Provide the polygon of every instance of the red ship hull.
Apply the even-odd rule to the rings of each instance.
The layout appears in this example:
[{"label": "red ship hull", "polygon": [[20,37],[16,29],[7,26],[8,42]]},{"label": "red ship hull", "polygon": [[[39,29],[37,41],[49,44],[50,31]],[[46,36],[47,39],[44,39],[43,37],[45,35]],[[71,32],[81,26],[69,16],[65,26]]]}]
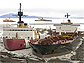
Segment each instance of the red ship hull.
[{"label": "red ship hull", "polygon": [[4,20],[2,21],[5,22],[15,22],[17,21],[13,21],[9,20],[11,21],[7,20],[8,21]]},{"label": "red ship hull", "polygon": [[70,22],[71,23],[65,22],[66,23],[62,22],[61,24],[74,24]]},{"label": "red ship hull", "polygon": [[3,42],[6,49],[11,50],[21,49],[26,48],[26,46],[25,39],[3,39]]}]

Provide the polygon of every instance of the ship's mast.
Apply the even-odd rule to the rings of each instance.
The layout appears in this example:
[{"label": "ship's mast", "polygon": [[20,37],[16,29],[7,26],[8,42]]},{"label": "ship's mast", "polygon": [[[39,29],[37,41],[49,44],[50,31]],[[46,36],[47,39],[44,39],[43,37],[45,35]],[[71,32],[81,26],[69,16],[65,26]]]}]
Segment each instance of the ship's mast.
[{"label": "ship's mast", "polygon": [[21,16],[23,16],[23,12],[21,12],[21,2],[20,4],[20,8],[18,13],[19,19],[20,20],[16,23],[18,23],[17,26],[19,28],[24,28],[25,26],[24,27],[24,23],[25,22],[21,21]]},{"label": "ship's mast", "polygon": [[20,22],[21,20],[21,16],[23,16],[23,12],[21,12],[21,2],[20,5],[20,9],[18,13],[19,19]]},{"label": "ship's mast", "polygon": [[69,16],[67,12],[67,15],[64,16],[67,17],[67,20],[68,18],[70,15]]},{"label": "ship's mast", "polygon": [[67,13],[68,14],[64,16],[67,17],[67,20],[69,22],[71,22],[69,18],[68,20],[68,18],[70,15]]}]

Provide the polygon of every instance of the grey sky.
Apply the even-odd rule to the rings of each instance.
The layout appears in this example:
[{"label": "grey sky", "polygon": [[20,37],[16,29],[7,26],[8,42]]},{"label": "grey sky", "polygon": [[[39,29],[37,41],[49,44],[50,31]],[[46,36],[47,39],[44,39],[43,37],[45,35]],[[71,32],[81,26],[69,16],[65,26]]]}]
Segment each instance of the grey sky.
[{"label": "grey sky", "polygon": [[16,13],[17,13],[19,8],[19,3],[22,3],[22,8],[24,12],[24,14],[30,15],[43,16],[48,16],[53,17],[51,16],[56,17],[62,17],[68,12],[70,14],[72,14],[70,15],[75,17],[76,16],[83,16],[84,18],[84,1],[82,0],[1,0],[0,5],[0,15],[2,15],[6,13],[13,13],[11,12]]}]

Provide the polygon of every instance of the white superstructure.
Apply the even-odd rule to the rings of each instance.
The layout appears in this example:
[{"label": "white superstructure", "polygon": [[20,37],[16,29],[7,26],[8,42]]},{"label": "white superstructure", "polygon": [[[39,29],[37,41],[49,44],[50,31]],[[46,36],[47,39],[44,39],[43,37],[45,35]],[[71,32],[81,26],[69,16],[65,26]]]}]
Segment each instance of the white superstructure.
[{"label": "white superstructure", "polygon": [[56,32],[60,32],[58,31],[65,32],[73,32],[77,29],[76,28],[78,29],[78,26],[81,26],[77,24],[69,24],[71,25],[67,24],[58,24],[60,25],[56,24],[53,26],[56,26]]},{"label": "white superstructure", "polygon": [[26,28],[21,28],[13,27],[9,26],[11,27],[3,27],[3,37],[7,37],[6,36],[11,39],[16,36],[16,33],[18,33],[18,38],[22,38],[20,39],[24,38],[22,39],[28,39],[29,36],[29,39],[33,39],[38,38],[38,37],[39,36],[34,33],[35,31],[33,27],[29,28],[30,27]]}]

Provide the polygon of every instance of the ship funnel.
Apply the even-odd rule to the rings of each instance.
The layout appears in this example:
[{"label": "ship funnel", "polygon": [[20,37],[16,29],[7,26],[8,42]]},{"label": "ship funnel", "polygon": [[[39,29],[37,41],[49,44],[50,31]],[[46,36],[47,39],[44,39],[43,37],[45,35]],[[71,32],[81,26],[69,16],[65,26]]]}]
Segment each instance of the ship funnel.
[{"label": "ship funnel", "polygon": [[23,21],[19,21],[17,25],[18,28],[24,28],[24,22]]},{"label": "ship funnel", "polygon": [[24,23],[24,28],[28,28],[28,27],[27,23]]}]

